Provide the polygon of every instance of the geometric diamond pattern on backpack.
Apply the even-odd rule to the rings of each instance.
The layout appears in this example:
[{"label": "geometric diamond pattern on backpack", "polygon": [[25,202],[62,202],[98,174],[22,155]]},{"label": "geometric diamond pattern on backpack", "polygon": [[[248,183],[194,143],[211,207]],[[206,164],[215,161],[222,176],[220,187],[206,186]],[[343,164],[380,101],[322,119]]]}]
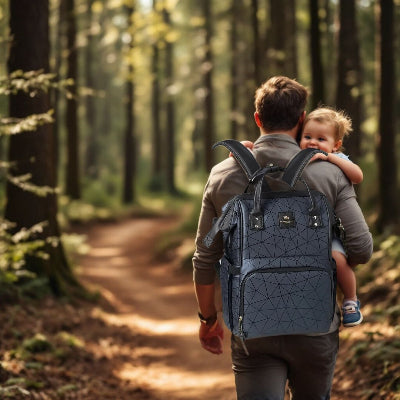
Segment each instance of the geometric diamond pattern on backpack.
[{"label": "geometric diamond pattern on backpack", "polygon": [[[234,211],[230,229],[223,232],[226,245],[220,272],[223,301],[223,311],[225,322],[234,334],[247,338],[288,334],[298,334],[326,332],[329,328],[334,313],[336,285],[335,278],[335,266],[330,254],[332,224],[330,220],[330,208],[324,196],[317,192],[313,193],[316,204],[321,211],[321,226],[316,229],[310,227],[309,215],[310,201],[308,192],[297,192],[290,197],[276,198],[263,198],[262,206],[264,213],[264,230],[251,230],[248,222],[253,203],[253,197],[248,195],[237,196],[233,206]],[[287,229],[279,227],[278,218],[279,213],[290,210],[295,219],[295,226]]]}]

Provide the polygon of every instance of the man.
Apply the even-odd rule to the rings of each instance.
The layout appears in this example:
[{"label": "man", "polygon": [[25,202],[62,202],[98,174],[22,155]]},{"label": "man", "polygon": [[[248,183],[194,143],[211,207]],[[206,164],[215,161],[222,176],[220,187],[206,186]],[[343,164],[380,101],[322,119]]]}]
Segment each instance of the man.
[{"label": "man", "polygon": [[[324,400],[329,399],[338,346],[339,310],[337,306],[334,320],[328,333],[316,335],[289,335],[246,340],[249,356],[246,355],[239,338],[232,335],[231,342],[233,370],[235,374],[236,391],[239,400],[283,400],[287,380],[294,400]],[[214,218],[220,215],[222,206],[235,195],[243,192],[247,184],[247,180],[238,163],[231,156],[213,168],[205,187],[196,241],[196,251],[193,258],[195,290],[199,306],[200,326],[199,335],[202,346],[210,352],[217,354],[222,353],[222,329],[218,322],[214,296],[215,264],[221,258],[223,251],[222,236],[217,239],[209,249],[201,242],[210,229]],[[254,145],[253,152],[260,165],[264,166],[271,163],[284,167],[291,158],[300,150],[296,141],[304,120],[307,97],[307,90],[299,83],[286,77],[273,77],[266,82],[256,91],[255,104],[255,120],[260,130],[260,136]],[[362,213],[357,203],[353,187],[340,169],[329,162],[316,161],[306,167],[303,176],[311,187],[325,194],[345,228],[349,263],[354,265],[367,262],[372,255],[372,238]]]}]

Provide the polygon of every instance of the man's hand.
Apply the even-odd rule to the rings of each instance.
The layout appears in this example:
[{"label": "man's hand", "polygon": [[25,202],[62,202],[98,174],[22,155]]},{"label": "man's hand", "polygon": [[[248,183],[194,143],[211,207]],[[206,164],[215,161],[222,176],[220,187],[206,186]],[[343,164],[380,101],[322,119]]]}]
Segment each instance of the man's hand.
[{"label": "man's hand", "polygon": [[205,324],[201,323],[199,331],[199,336],[202,347],[208,351],[214,354],[221,354],[223,351],[222,346],[224,334],[223,328],[222,328],[217,320],[211,327]]}]

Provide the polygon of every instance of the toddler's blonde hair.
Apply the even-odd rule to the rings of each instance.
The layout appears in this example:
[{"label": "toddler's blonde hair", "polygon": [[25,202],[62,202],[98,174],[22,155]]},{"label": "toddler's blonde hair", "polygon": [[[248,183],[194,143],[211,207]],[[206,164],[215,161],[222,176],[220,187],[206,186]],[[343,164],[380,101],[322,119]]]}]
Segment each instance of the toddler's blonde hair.
[{"label": "toddler's blonde hair", "polygon": [[[347,136],[353,131],[352,126],[352,122],[350,118],[344,111],[340,110],[336,110],[333,108],[324,106],[314,110],[307,115],[304,122],[304,127],[309,120],[314,120],[318,122],[328,124],[334,127],[335,131],[335,141],[343,140],[345,136]],[[338,150],[343,151],[343,146]]]}]

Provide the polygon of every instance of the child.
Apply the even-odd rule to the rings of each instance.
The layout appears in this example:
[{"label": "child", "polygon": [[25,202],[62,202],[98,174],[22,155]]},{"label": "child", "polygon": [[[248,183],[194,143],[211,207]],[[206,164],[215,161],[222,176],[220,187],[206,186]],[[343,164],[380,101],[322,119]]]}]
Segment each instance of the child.
[{"label": "child", "polygon": [[[329,155],[318,154],[314,156],[313,160],[317,159],[326,160],[337,165],[354,185],[362,182],[363,178],[362,170],[355,164],[351,162],[347,156],[340,152],[344,136],[348,135],[352,131],[351,120],[342,112],[324,106],[313,111],[305,118],[300,143],[301,149],[310,148],[316,148],[325,151]],[[344,298],[342,307],[343,317],[343,326],[348,327],[355,326],[361,323],[363,319],[360,309],[360,303],[357,298],[356,291],[356,280],[353,268],[347,263],[346,254],[342,244],[339,240],[334,239],[332,249],[332,253],[337,265],[337,277],[339,286],[343,292]]]}]

